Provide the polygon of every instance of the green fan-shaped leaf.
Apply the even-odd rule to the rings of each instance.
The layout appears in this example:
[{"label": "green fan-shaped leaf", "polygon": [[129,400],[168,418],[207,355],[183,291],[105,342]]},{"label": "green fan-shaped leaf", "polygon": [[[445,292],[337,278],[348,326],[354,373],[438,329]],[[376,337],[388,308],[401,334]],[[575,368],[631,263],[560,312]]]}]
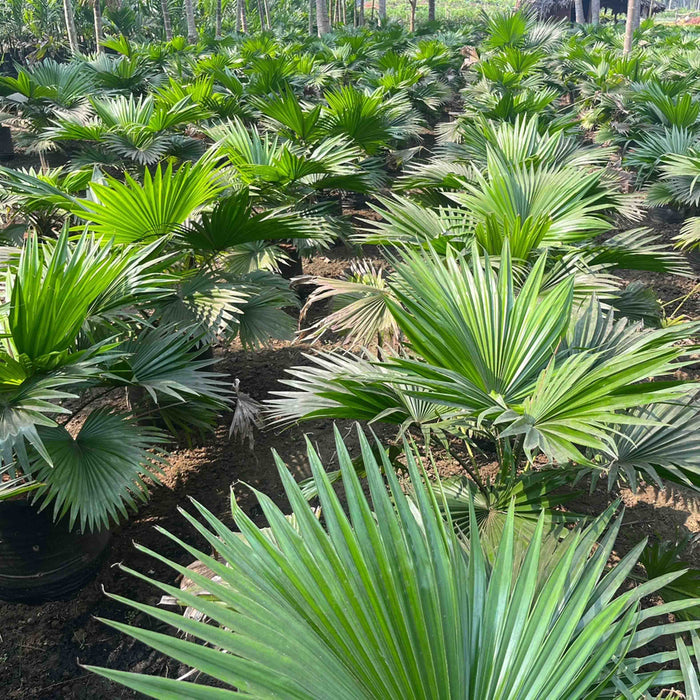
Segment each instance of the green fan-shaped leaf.
[{"label": "green fan-shaped leaf", "polygon": [[40,427],[41,438],[51,458],[51,465],[42,460],[35,462],[32,473],[43,485],[35,495],[45,506],[53,502],[54,517],[58,518],[67,515],[70,527],[77,523],[81,529],[100,529],[127,516],[127,508],[134,508],[139,500],[145,500],[148,488],[145,476],[157,482],[161,459],[156,447],[165,440],[160,431],[140,426],[125,416],[99,409],[90,413],[77,434],[73,436],[63,427]]},{"label": "green fan-shaped leaf", "polygon": [[183,513],[221,560],[169,536],[216,575],[211,578],[144,548],[140,548],[208,592],[206,597],[130,572],[210,619],[211,623],[113,595],[115,599],[183,633],[176,636],[110,621],[109,625],[219,681],[216,686],[91,667],[105,677],[156,698],[233,698],[242,693],[258,697],[353,700],[384,698],[510,698],[561,700],[565,698],[618,697],[622,690],[633,697],[638,682],[652,688],[681,673],[656,678],[652,665],[656,658],[639,653],[640,646],[654,638],[690,629],[686,623],[659,624],[636,631],[641,621],[662,619],[665,613],[688,605],[685,600],[668,607],[640,610],[639,600],[674,578],[674,574],[627,591],[622,587],[639,554],[639,547],[612,567],[607,566],[619,527],[611,508],[588,528],[568,534],[565,550],[553,559],[543,541],[544,520],[539,519],[524,555],[515,554],[514,507],[508,510],[496,554],[488,564],[472,509],[468,549],[441,512],[439,489],[423,482],[417,455],[406,449],[413,495],[407,496],[382,449],[374,452],[363,434],[359,436],[369,497],[358,478],[358,469],[336,432],[336,444],[345,497],[341,502],[315,450],[309,445],[309,460],[323,514],[321,523],[285,465],[278,460],[279,472],[295,518],[287,518],[268,496],[255,492],[270,527],[260,530],[232,498],[233,518],[240,533],[232,531],[202,506],[196,505],[201,520]]}]

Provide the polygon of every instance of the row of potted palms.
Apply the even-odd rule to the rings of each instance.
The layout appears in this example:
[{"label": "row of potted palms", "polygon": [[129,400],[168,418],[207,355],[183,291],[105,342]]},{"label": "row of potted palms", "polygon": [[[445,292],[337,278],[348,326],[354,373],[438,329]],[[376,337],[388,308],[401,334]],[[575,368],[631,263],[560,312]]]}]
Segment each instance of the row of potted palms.
[{"label": "row of potted palms", "polygon": [[[231,381],[215,374],[205,348],[237,337],[251,347],[294,327],[284,309],[296,301],[278,272],[291,257],[326,246],[345,232],[343,207],[350,197],[384,190],[373,203],[380,219],[350,233],[352,243],[382,246],[385,263],[359,263],[347,280],[320,280],[308,303],[333,297],[333,310],[310,333],[342,332],[352,350],[315,354],[268,404],[272,419],[284,424],[320,417],[385,422],[397,427],[390,449],[360,436],[363,457],[353,460],[338,439],[339,471],[327,472],[311,448],[312,482],[298,485],[280,462],[280,473],[294,516],[288,518],[263,494],[258,495],[270,529],[258,529],[234,502],[235,534],[202,507],[202,522],[187,516],[220,558],[183,546],[212,570],[213,580],[168,561],[197,584],[190,593],[157,583],[166,595],[200,611],[216,625],[134,602],[135,607],[205,643],[114,625],[241,692],[263,697],[645,697],[674,683],[696,688],[698,651],[697,627],[697,596],[668,597],[685,570],[668,571],[631,590],[621,590],[642,554],[644,543],[606,570],[620,522],[612,508],[592,522],[569,529],[561,486],[577,478],[700,485],[696,385],[685,377],[698,325],[669,315],[642,284],[624,285],[619,270],[649,270],[688,277],[691,268],[676,248],[639,225],[646,188],[652,201],[694,206],[693,168],[698,79],[686,79],[689,101],[673,84],[698,39],[688,30],[645,27],[654,44],[622,59],[620,32],[606,26],[568,31],[519,12],[500,14],[453,35],[419,41],[389,31],[334,37],[315,47],[258,37],[202,54],[168,45],[140,48],[120,39],[101,76],[91,60],[45,66],[54,74],[39,90],[38,66],[2,82],[7,105],[40,152],[59,144],[70,161],[57,170],[0,173],[8,210],[2,444],[11,484],[34,489],[32,497],[83,529],[102,527],[126,514],[157,477],[169,433],[210,426],[232,402]],[[227,697],[228,690],[101,669],[100,673],[154,697]],[[429,449],[449,451],[465,475],[431,486],[422,468]],[[418,139],[442,114],[461,88],[460,114],[435,128],[437,146],[425,153]],[[458,76],[459,47],[468,35],[475,45],[471,65]],[[666,635],[678,636],[675,648],[649,655],[644,646]],[[98,407],[111,391],[128,394],[127,410]],[[669,137],[680,145],[669,157],[656,142]],[[657,593],[665,603],[646,610],[639,601]],[[347,505],[337,499],[334,482],[343,483]],[[397,480],[396,470],[410,473],[410,489]],[[323,519],[307,503],[317,497]]]}]

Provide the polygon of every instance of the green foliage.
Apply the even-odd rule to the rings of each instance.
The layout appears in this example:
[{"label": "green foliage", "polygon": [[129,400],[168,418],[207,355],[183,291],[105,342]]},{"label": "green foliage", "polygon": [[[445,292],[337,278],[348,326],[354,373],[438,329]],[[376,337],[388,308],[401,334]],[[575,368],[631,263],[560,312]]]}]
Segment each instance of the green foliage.
[{"label": "green foliage", "polygon": [[677,578],[659,590],[660,597],[667,603],[682,600],[696,599],[696,606],[676,612],[676,618],[684,620],[700,620],[700,570],[689,565],[682,559],[691,544],[691,537],[687,535],[676,541],[655,541],[646,547],[640,558],[640,562],[644,567],[648,579],[652,579],[674,572],[678,574]]},{"label": "green foliage", "polygon": [[166,440],[159,430],[142,426],[125,416],[100,409],[91,412],[74,437],[63,426],[39,428],[39,434],[51,461],[38,459],[32,471],[42,485],[35,496],[46,505],[53,502],[53,515],[56,520],[68,513],[69,528],[76,524],[83,530],[105,528],[111,523],[127,517],[127,508],[135,509],[137,501],[146,501],[147,489],[144,474],[157,482],[161,457],[153,448]]},{"label": "green foliage", "polygon": [[[564,335],[576,321],[573,311],[573,280],[569,278],[544,291],[546,256],[540,257],[525,278],[518,281],[507,245],[498,261],[482,260],[474,248],[469,265],[449,250],[445,258],[430,250],[426,254],[406,252],[402,261],[395,261],[396,276],[391,285],[394,298],[386,300],[412,358],[397,357],[378,363],[390,376],[368,372],[360,379],[345,383],[346,370],[337,371],[338,393],[330,394],[309,374],[308,383],[295,381],[295,388],[318,397],[318,406],[307,414],[308,406],[295,392],[275,403],[275,416],[287,420],[322,415],[324,405],[335,418],[341,406],[354,412],[365,388],[373,396],[376,383],[403,387],[408,394],[451,409],[449,424],[452,430],[468,428],[486,432],[494,439],[515,438],[529,459],[539,452],[560,462],[588,463],[580,449],[587,448],[612,456],[617,424],[650,424],[642,419],[621,412],[634,407],[682,398],[691,388],[687,385],[645,380],[668,373],[684,352],[675,345],[679,333],[692,333],[692,328],[637,332],[627,343],[617,343],[614,354],[597,344],[562,346]],[[386,405],[372,417],[397,419]],[[323,374],[328,385],[335,386],[334,369],[329,367]],[[591,306],[580,323],[587,324],[599,312]],[[444,430],[447,421],[443,418],[437,425]]]},{"label": "green foliage", "polygon": [[158,165],[153,175],[145,169],[143,182],[139,183],[127,174],[124,182],[109,178],[105,184],[94,183],[90,186],[96,201],[82,200],[74,213],[90,222],[91,229],[101,235],[118,243],[141,243],[153,238],[171,234],[199,208],[213,200],[223,187],[214,164],[211,160],[201,160],[193,165],[185,164],[176,169],[170,164],[166,169]]},{"label": "green foliage", "polygon": [[[344,508],[313,448],[309,444],[309,457],[326,526],[319,521],[285,466],[278,460],[280,475],[295,517],[289,520],[266,495],[255,493],[269,521],[269,529],[259,530],[232,499],[233,517],[240,531],[234,533],[198,503],[197,510],[204,523],[183,511],[186,518],[223,558],[221,562],[169,535],[217,575],[215,582],[151,551],[140,548],[189,578],[208,594],[184,591],[128,570],[180,602],[200,611],[216,625],[119,597],[112,597],[194,638],[188,639],[114,622],[107,624],[222,682],[222,688],[93,667],[93,671],[152,697],[231,697],[239,693],[306,698],[447,697],[587,697],[617,697],[620,691],[638,697],[650,687],[681,680],[681,671],[666,671],[659,676],[648,667],[656,657],[640,655],[641,646],[656,638],[689,629],[684,623],[666,623],[642,630],[639,623],[688,606],[689,600],[640,611],[639,601],[676,577],[673,573],[626,592],[621,588],[644,543],[606,572],[606,564],[621,522],[609,511],[588,528],[570,535],[553,558],[543,539],[543,520],[538,522],[520,567],[514,554],[513,508],[507,514],[495,561],[489,565],[476,527],[471,528],[468,548],[440,513],[440,490],[423,481],[415,455],[406,451],[414,501],[409,500],[386,461],[380,466],[366,437],[359,435],[371,499],[365,495],[348,452],[337,433],[336,440],[348,510]],[[289,635],[295,639],[293,653],[289,653]],[[634,669],[637,678],[630,683],[627,675]]]}]

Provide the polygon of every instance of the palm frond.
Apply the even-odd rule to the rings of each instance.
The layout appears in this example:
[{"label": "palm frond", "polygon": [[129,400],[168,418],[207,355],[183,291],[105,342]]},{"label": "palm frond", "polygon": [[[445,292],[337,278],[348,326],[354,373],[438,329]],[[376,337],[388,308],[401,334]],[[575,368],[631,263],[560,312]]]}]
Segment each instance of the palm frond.
[{"label": "palm frond", "polygon": [[634,491],[637,486],[639,475],[663,488],[664,480],[700,490],[700,415],[697,408],[690,404],[679,402],[675,403],[653,405],[643,409],[633,409],[629,412],[636,418],[640,419],[639,423],[620,425],[613,439],[613,457],[603,462],[603,467],[608,473],[608,482],[610,486],[623,475]]},{"label": "palm frond", "polygon": [[313,304],[332,298],[332,313],[323,318],[300,334],[300,338],[319,338],[327,331],[344,335],[347,343],[365,346],[377,340],[381,344],[384,339],[395,340],[398,334],[398,329],[386,301],[391,293],[385,280],[383,270],[372,265],[371,261],[352,262],[350,274],[343,279],[312,278],[307,282],[316,286],[309,296],[300,316],[300,324]]},{"label": "palm frond", "polygon": [[128,508],[135,509],[137,502],[146,500],[148,486],[143,475],[158,483],[159,465],[164,461],[157,449],[157,445],[166,441],[161,431],[139,425],[126,416],[100,409],[89,414],[77,434],[73,436],[62,426],[40,428],[41,439],[51,457],[50,464],[40,458],[33,464],[32,473],[42,484],[34,496],[45,507],[52,503],[55,520],[67,514],[70,529],[76,524],[81,530],[106,528],[112,523],[127,517]]},{"label": "palm frond", "polygon": [[76,215],[90,222],[90,228],[107,239],[120,243],[146,242],[172,233],[190,217],[199,208],[212,201],[223,188],[212,160],[202,159],[196,165],[184,164],[174,171],[172,163],[164,169],[159,164],[152,175],[148,169],[144,170],[143,183],[139,183],[126,173],[124,183],[111,177],[106,184],[93,183],[92,188],[96,201],[82,200],[74,210]]},{"label": "palm frond", "polygon": [[[635,685],[625,678],[632,665],[648,688],[660,682],[648,667],[655,658],[638,653],[644,641],[688,630],[687,623],[669,623],[638,631],[639,621],[656,618],[667,610],[640,610],[639,601],[673,579],[673,574],[625,592],[620,589],[638,557],[639,546],[610,569],[605,568],[621,523],[608,510],[591,528],[571,534],[566,550],[542,573],[549,551],[542,543],[544,522],[539,520],[520,567],[515,566],[513,508],[509,510],[493,565],[488,564],[476,524],[470,528],[469,553],[440,511],[440,492],[421,479],[418,457],[408,450],[407,460],[413,492],[411,500],[404,492],[382,449],[380,466],[367,439],[360,433],[360,445],[371,498],[364,494],[354,463],[336,432],[336,442],[349,516],[330,482],[317,453],[308,445],[309,458],[326,526],[322,525],[285,466],[278,460],[279,472],[295,517],[288,519],[266,495],[255,492],[270,525],[266,533],[254,525],[233,499],[233,517],[241,533],[234,533],[200,504],[196,509],[206,524],[183,512],[187,519],[222,558],[222,562],[170,536],[217,577],[211,578],[140,547],[209,593],[204,597],[129,571],[212,620],[215,625],[112,595],[114,599],[194,637],[193,641],[112,621],[109,625],[217,679],[225,687],[217,689],[173,679],[91,667],[93,671],[152,697],[233,697],[241,691],[252,695],[355,700],[376,698],[515,697],[526,687],[530,696],[558,699],[595,695],[617,696],[626,687],[634,697]],[[293,654],[289,650],[288,637],[295,639]]]}]

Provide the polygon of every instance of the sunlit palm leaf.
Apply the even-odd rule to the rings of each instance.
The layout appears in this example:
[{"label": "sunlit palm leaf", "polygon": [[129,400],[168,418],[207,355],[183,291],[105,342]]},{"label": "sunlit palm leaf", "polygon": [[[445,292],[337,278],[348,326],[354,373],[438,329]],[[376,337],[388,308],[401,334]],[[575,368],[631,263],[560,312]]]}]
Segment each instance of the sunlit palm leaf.
[{"label": "sunlit palm leaf", "polygon": [[646,420],[641,425],[621,425],[614,439],[614,457],[604,465],[608,472],[609,484],[615,482],[620,474],[624,474],[632,489],[636,489],[639,473],[663,488],[663,479],[700,489],[700,416],[697,407],[681,403],[656,405],[643,409],[632,409],[632,415]]},{"label": "sunlit palm leaf", "polygon": [[106,184],[93,183],[92,188],[97,201],[82,200],[74,213],[89,222],[91,229],[109,239],[119,243],[132,243],[146,241],[173,233],[183,223],[200,207],[212,201],[223,188],[212,160],[203,160],[194,165],[186,164],[174,170],[171,163],[166,169],[158,165],[153,175],[147,168],[144,172],[143,183],[139,183],[127,174],[124,182],[110,178]]},{"label": "sunlit palm leaf", "polygon": [[234,533],[202,506],[196,506],[205,525],[189,514],[183,514],[224,561],[219,561],[171,536],[218,577],[216,581],[141,547],[210,594],[203,597],[131,572],[211,619],[214,625],[113,595],[115,599],[194,637],[196,641],[114,622],[108,624],[220,681],[219,688],[95,667],[90,669],[152,697],[194,698],[281,695],[287,698],[335,698],[349,700],[384,698],[545,698],[555,699],[618,695],[615,686],[634,688],[624,679],[627,666],[634,665],[646,686],[657,684],[646,657],[633,655],[647,640],[688,630],[687,623],[663,624],[637,632],[638,623],[688,605],[684,600],[668,608],[639,611],[639,600],[673,579],[672,575],[625,592],[621,588],[638,555],[638,547],[610,570],[606,567],[620,525],[608,512],[587,530],[571,534],[566,551],[552,563],[542,561],[550,553],[542,546],[543,522],[539,522],[520,567],[515,567],[513,511],[509,511],[493,566],[488,565],[476,527],[470,528],[469,554],[439,510],[439,490],[423,483],[415,456],[409,450],[407,459],[413,490],[413,503],[406,495],[383,453],[381,468],[364,435],[359,436],[371,499],[365,495],[352,460],[338,434],[336,440],[348,511],[328,479],[317,453],[309,446],[309,458],[323,514],[324,528],[285,466],[278,460],[281,478],[295,517],[292,523],[266,495],[255,492],[269,523],[269,531],[259,530],[233,500],[233,516],[240,533]]}]

